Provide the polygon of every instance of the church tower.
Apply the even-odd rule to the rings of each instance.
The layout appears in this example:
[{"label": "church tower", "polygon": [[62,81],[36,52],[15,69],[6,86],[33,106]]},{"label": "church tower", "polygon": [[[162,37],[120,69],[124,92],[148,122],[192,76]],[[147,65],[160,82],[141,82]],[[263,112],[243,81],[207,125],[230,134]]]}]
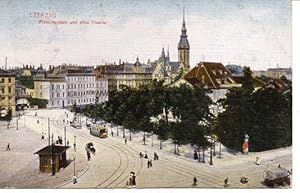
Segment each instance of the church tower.
[{"label": "church tower", "polygon": [[185,11],[183,8],[183,18],[182,27],[181,31],[180,40],[178,44],[178,62],[184,66],[184,71],[189,71],[190,66],[189,63],[189,52],[190,48],[189,43],[187,37],[187,32],[185,24]]}]

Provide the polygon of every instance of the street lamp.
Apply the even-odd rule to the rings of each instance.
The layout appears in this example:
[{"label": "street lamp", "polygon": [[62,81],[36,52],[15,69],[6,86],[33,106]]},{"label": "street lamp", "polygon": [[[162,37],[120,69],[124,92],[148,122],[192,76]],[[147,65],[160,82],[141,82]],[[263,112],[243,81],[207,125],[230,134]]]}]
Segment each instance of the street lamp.
[{"label": "street lamp", "polygon": [[211,142],[210,151],[210,163],[208,164],[213,165],[213,153],[212,148],[212,144]]},{"label": "street lamp", "polygon": [[122,129],[123,127],[123,138],[125,138],[125,129],[123,125]]},{"label": "street lamp", "polygon": [[176,146],[177,140],[174,140],[174,153],[176,156]]},{"label": "street lamp", "polygon": [[220,143],[219,150],[219,158],[222,158],[221,149],[221,144],[222,146],[221,141],[218,142]]},{"label": "street lamp", "polygon": [[76,170],[75,167],[76,169],[75,162],[75,157],[76,157],[74,153],[73,157],[74,167],[74,176],[76,176]]},{"label": "street lamp", "polygon": [[119,136],[118,125],[117,123],[117,136]]},{"label": "street lamp", "polygon": [[213,135],[213,156],[216,156],[216,137],[217,136]]},{"label": "street lamp", "polygon": [[153,131],[151,131],[152,137],[152,148],[153,146]]},{"label": "street lamp", "polygon": [[205,147],[203,145],[203,147],[202,150],[203,148],[202,155],[202,163],[205,163]]}]

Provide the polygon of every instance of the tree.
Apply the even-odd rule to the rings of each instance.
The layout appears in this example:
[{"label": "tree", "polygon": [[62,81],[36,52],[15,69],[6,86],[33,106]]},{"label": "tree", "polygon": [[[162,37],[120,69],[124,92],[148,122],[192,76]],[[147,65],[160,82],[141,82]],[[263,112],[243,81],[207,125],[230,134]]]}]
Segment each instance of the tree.
[{"label": "tree", "polygon": [[239,151],[242,149],[242,145],[245,132],[250,136],[250,151],[261,151],[291,145],[291,104],[289,99],[290,97],[272,88],[264,87],[254,92],[253,90],[253,86],[250,80],[251,78],[251,70],[246,68],[245,71],[245,79],[241,88],[236,88],[230,89],[226,96],[226,99],[221,102],[225,111],[218,115],[216,125],[216,132],[221,142],[226,146],[234,150]]}]

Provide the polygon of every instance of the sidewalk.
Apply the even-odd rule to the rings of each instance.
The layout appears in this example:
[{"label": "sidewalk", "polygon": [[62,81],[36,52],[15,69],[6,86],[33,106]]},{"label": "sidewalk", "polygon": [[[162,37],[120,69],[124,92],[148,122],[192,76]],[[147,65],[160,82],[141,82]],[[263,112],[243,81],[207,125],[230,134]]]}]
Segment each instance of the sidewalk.
[{"label": "sidewalk", "polygon": [[[22,116],[19,122],[19,130],[16,130],[16,117],[11,121],[11,125],[9,129],[4,129],[1,127],[0,133],[1,137],[0,144],[0,184],[0,188],[8,187],[23,188],[43,188],[54,187],[72,179],[73,173],[73,161],[66,168],[62,168],[55,176],[51,176],[51,173],[39,173],[39,157],[33,153],[49,144],[47,139],[41,139],[41,133],[37,125],[35,126],[36,121],[32,120],[28,117],[26,117],[26,128],[24,128],[24,119]],[[88,164],[86,160],[86,156],[78,153],[76,155],[76,169],[78,174],[82,172],[86,169]],[[71,147],[67,152],[67,160],[71,160],[74,153]],[[5,151],[6,147],[9,142],[10,144],[11,151]]]}]

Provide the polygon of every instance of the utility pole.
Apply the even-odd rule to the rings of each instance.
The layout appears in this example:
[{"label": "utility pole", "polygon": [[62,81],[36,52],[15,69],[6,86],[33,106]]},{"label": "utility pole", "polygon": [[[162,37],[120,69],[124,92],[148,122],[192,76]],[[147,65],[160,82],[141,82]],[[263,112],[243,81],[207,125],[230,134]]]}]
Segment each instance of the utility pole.
[{"label": "utility pole", "polygon": [[50,118],[48,116],[48,144],[50,147]]},{"label": "utility pole", "polygon": [[54,155],[54,146],[55,148],[53,141],[53,132],[52,134],[52,140],[51,151],[52,152],[51,155],[52,160],[51,158],[52,166],[52,176],[56,175],[55,174],[55,170]]},{"label": "utility pole", "polygon": [[64,128],[64,136],[65,148],[66,146],[66,125]]}]

